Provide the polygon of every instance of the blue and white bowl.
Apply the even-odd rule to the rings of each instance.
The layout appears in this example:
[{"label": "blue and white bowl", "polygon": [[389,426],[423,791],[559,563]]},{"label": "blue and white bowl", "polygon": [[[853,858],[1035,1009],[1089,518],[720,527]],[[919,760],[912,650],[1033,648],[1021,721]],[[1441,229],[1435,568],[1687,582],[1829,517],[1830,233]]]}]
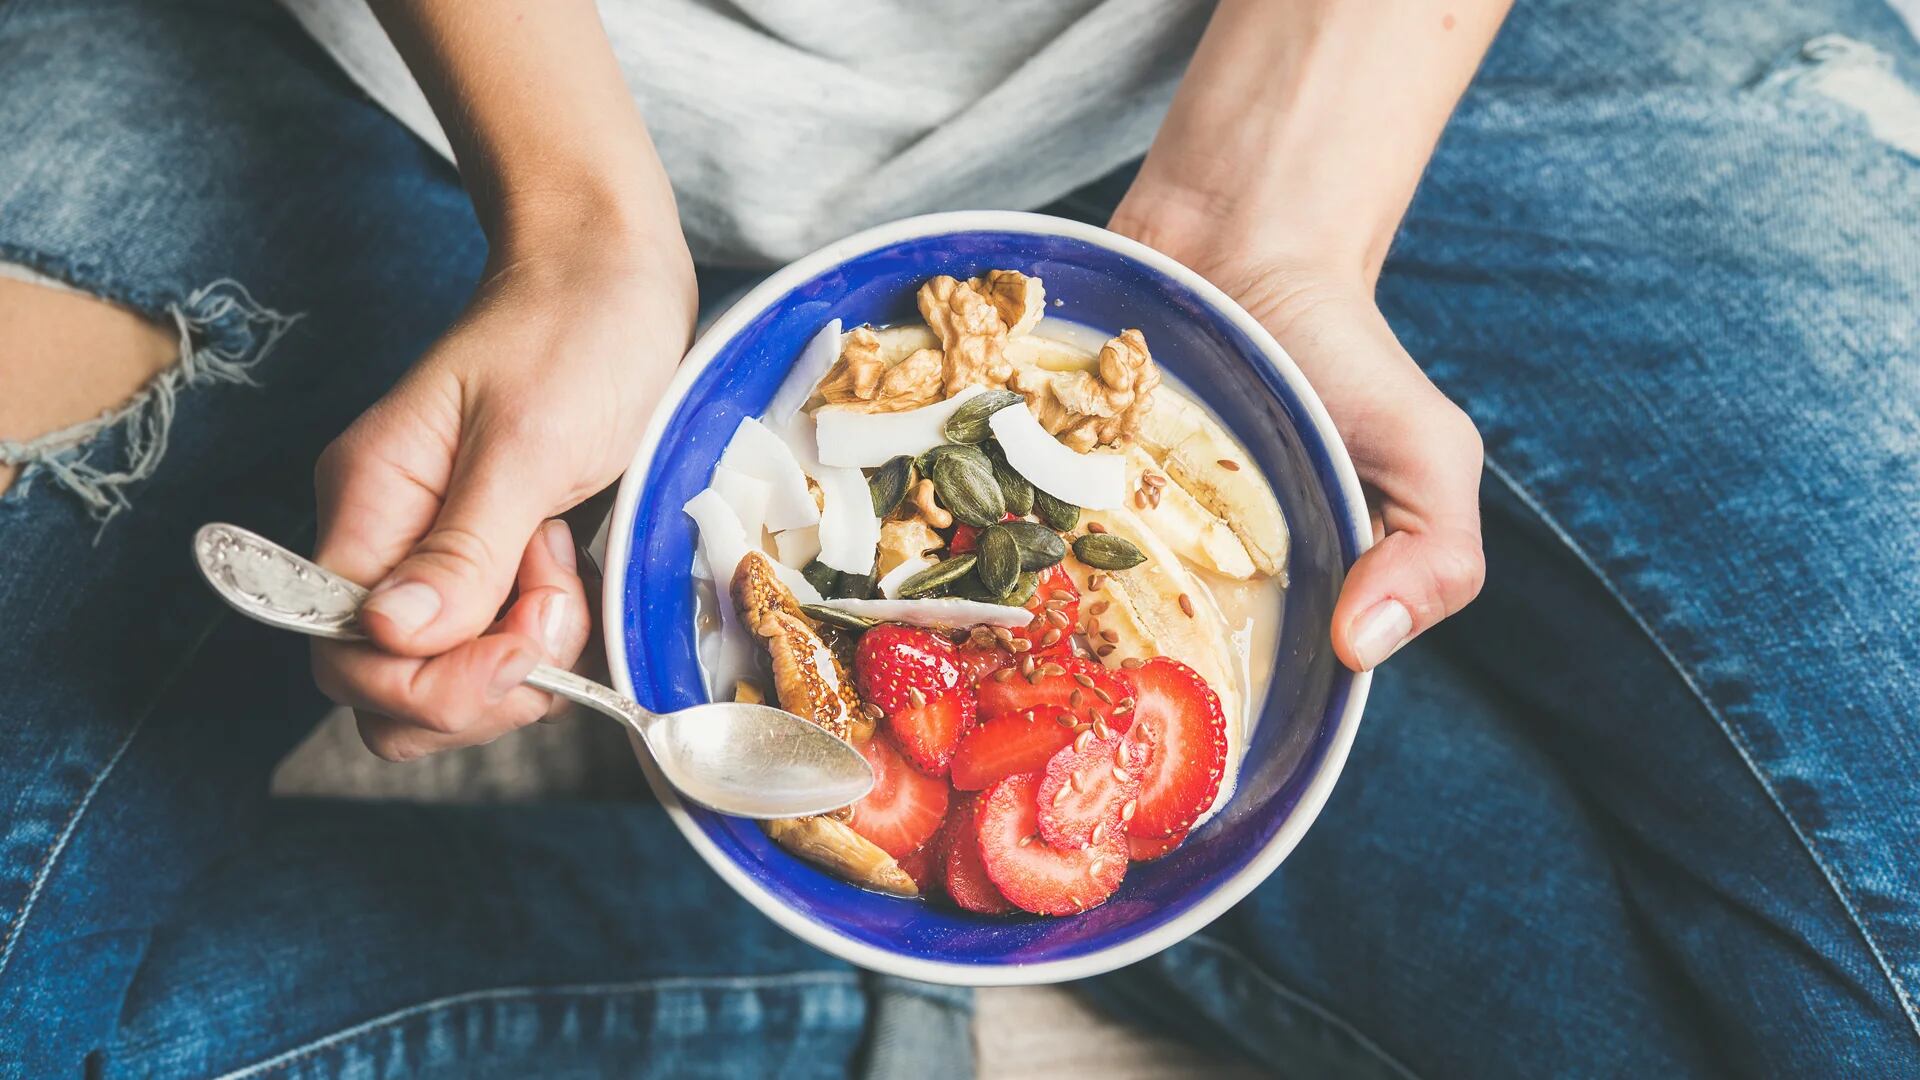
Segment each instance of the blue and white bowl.
[{"label": "blue and white bowl", "polygon": [[850,326],[917,319],[913,293],[929,276],[965,278],[998,267],[1042,277],[1055,314],[1112,333],[1133,326],[1143,330],[1157,360],[1220,415],[1268,476],[1292,530],[1290,576],[1272,680],[1230,804],[1169,856],[1133,867],[1108,903],[1073,918],[982,917],[927,902],[884,896],[838,881],[776,847],[755,824],[684,805],[648,768],[655,792],[694,848],[735,890],[785,928],[824,950],[867,968],[931,982],[976,985],[1048,983],[1092,976],[1149,956],[1200,929],[1261,883],[1296,845],[1327,800],[1355,734],[1371,679],[1348,672],[1333,655],[1327,627],[1345,571],[1371,540],[1365,506],[1349,456],[1316,394],[1276,341],[1236,303],[1195,273],[1147,247],[1095,227],[1040,214],[957,211],[886,224],[829,246],[774,273],[711,326],[684,361],[621,485],[610,531],[604,612],[610,664],[616,686],[658,711],[677,709],[708,700],[697,661],[691,573],[696,531],[680,507],[703,487],[740,418],[761,414],[805,344],[833,317]]}]

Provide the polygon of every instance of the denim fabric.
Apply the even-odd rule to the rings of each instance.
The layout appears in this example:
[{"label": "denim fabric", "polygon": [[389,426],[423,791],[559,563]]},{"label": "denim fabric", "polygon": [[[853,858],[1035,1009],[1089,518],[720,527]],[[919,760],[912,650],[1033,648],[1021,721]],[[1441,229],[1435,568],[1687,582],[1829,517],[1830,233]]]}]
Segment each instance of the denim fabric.
[{"label": "denim fabric", "polygon": [[[1489,584],[1480,602],[1385,668],[1341,786],[1314,830],[1273,880],[1196,938],[1084,989],[1130,1017],[1298,1076],[1920,1075],[1920,659],[1914,646],[1920,583],[1920,174],[1900,93],[1920,83],[1920,51],[1878,0],[1670,4],[1521,2],[1442,144],[1381,283],[1381,303],[1409,348],[1487,434]],[[310,461],[451,320],[479,272],[483,244],[451,172],[364,99],[272,7],[236,0],[0,3],[0,256],[181,327],[210,376],[181,380],[163,458],[108,524],[62,477],[123,472],[140,433],[120,425],[26,477],[0,504],[0,1075],[460,1075],[793,1075],[967,1071],[965,994],[864,976],[792,940],[731,896],[650,806],[428,807],[266,800],[266,771],[319,714],[300,642],[225,619],[183,557],[194,525],[218,517],[298,542],[312,533]],[[1101,220],[1125,177],[1055,209]]]}]

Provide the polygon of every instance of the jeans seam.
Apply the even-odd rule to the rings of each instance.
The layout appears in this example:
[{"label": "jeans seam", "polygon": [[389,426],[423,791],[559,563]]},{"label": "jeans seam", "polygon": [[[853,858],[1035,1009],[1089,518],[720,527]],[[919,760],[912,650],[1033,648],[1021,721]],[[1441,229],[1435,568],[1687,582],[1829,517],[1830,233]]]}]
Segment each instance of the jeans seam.
[{"label": "jeans seam", "polygon": [[1698,683],[1686,665],[1595,559],[1560,523],[1525,485],[1487,454],[1484,468],[1512,491],[1577,559],[1583,564],[1660,653],[1725,736],[1832,891],[1894,993],[1916,1036],[1920,1038],[1920,1010],[1862,917],[1847,885],[1829,864],[1754,757],[1748,745]]},{"label": "jeans seam", "polygon": [[407,1006],[307,1042],[261,1061],[221,1074],[218,1080],[233,1080],[270,1075],[290,1067],[302,1059],[332,1048],[347,1046],[392,1027],[433,1013],[477,1002],[505,1000],[531,1001],[563,997],[612,997],[688,989],[761,989],[839,984],[857,987],[858,973],[835,971],[736,976],[680,977],[617,983],[565,984],[550,986],[497,987],[448,995]]},{"label": "jeans seam", "polygon": [[18,914],[9,928],[4,946],[0,948],[0,978],[3,978],[15,950],[47,881],[51,876],[60,858],[95,796],[116,767],[145,724],[144,716],[130,728],[112,754],[90,782],[84,794],[69,814],[58,835],[37,868],[31,885]]},{"label": "jeans seam", "polygon": [[1243,952],[1227,943],[1203,934],[1196,934],[1188,940],[1191,944],[1210,949],[1232,960],[1265,985],[1268,990],[1342,1032],[1357,1045],[1409,1080],[1420,1080],[1419,1075],[1365,1033],[1356,1025],[1324,1005],[1289,987]]}]

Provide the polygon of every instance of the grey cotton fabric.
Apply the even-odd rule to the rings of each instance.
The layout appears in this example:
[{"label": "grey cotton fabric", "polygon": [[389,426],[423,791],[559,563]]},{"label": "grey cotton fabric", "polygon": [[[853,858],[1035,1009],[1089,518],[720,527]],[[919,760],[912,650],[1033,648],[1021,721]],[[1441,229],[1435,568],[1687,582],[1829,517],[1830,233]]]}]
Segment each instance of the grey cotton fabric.
[{"label": "grey cotton fabric", "polygon": [[[938,209],[1037,208],[1145,152],[1212,7],[1199,0],[604,0],[598,5],[616,55],[670,173],[694,257],[708,264],[782,263],[869,225]],[[443,131],[364,0],[282,0],[283,4],[371,96],[441,153],[451,156]]]}]

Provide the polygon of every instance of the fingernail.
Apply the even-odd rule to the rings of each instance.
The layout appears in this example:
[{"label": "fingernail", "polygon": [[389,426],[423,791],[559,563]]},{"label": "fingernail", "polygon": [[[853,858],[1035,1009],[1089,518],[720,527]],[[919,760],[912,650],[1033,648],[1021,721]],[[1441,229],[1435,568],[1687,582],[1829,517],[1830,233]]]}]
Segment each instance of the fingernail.
[{"label": "fingernail", "polygon": [[365,605],[366,610],[378,613],[392,622],[401,632],[411,634],[431,622],[441,609],[441,599],[432,587],[422,582],[412,581],[393,584],[384,584],[375,590]]},{"label": "fingernail", "polygon": [[576,571],[577,563],[571,530],[565,521],[560,519],[552,519],[545,527],[545,540],[553,557],[561,566],[570,571]]},{"label": "fingernail", "polygon": [[568,633],[571,609],[571,597],[563,593],[555,593],[547,598],[542,609],[540,632],[542,641],[549,658],[559,661],[568,642]]},{"label": "fingernail", "polygon": [[1356,619],[1351,630],[1352,649],[1363,670],[1370,670],[1386,660],[1408,640],[1413,626],[1412,618],[1407,608],[1397,600],[1389,599],[1379,602]]},{"label": "fingernail", "polygon": [[488,686],[487,698],[490,703],[498,702],[514,689],[521,685],[540,660],[531,650],[520,648],[511,652],[496,670]]}]

